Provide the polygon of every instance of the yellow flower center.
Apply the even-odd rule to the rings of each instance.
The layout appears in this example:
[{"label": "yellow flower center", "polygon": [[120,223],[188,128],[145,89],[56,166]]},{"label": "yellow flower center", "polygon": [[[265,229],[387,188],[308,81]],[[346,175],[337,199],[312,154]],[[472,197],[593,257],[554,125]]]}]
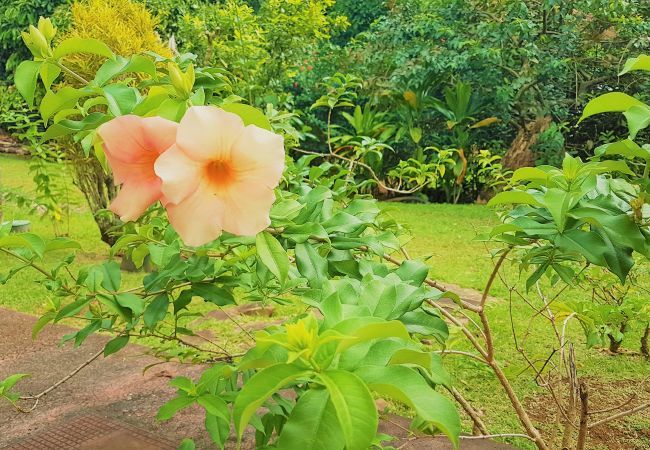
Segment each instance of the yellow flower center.
[{"label": "yellow flower center", "polygon": [[230,186],[236,179],[236,174],[234,169],[229,161],[215,160],[208,163],[205,167],[205,176],[211,186],[218,190],[223,190]]}]

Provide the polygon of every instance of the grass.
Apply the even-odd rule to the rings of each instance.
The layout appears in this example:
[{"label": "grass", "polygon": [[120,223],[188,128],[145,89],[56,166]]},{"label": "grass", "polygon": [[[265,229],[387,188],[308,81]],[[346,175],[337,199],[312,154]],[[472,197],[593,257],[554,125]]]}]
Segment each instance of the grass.
[{"label": "grass", "polygon": [[[489,277],[492,266],[485,244],[472,239],[497,221],[494,215],[487,207],[478,205],[418,205],[383,203],[382,209],[410,229],[414,238],[406,245],[412,257],[425,258],[431,267],[431,277],[437,280],[481,290]],[[575,343],[579,374],[589,383],[596,408],[609,406],[635,392],[642,396],[648,393],[636,392],[650,373],[649,362],[635,354],[611,355],[597,348],[587,349],[583,333],[577,321],[570,321],[567,334]],[[509,290],[498,282],[491,293],[498,298],[489,304],[489,317],[493,327],[498,359],[505,369],[518,394],[530,408],[535,419],[549,421],[548,412],[553,406],[525,369],[524,361],[516,349],[512,334],[512,327],[520,337],[531,320],[531,311],[515,299],[510,309]],[[449,355],[445,361],[456,378],[457,386],[471,402],[482,410],[489,429],[494,433],[520,432],[521,428],[498,382],[491,372],[474,360]],[[650,448],[650,436],[644,430],[650,429],[650,413],[646,411],[594,431],[598,441],[590,443],[589,448]],[[70,185],[74,202],[79,206],[73,211],[69,236],[81,242],[84,251],[77,257],[80,263],[101,262],[108,254],[108,247],[99,240],[99,233],[84,203],[82,195]],[[15,310],[35,314],[41,313],[47,301],[44,291],[33,282],[33,274],[26,271],[18,274],[7,286],[0,286],[0,305]],[[0,155],[0,181],[5,188],[18,189],[29,195],[33,188],[26,161],[20,158]],[[545,359],[549,353],[550,331],[540,320],[534,320],[531,327],[532,332],[526,344],[534,358]],[[216,324],[205,322],[199,326],[235,347],[245,343],[246,337],[233,323],[227,321]],[[27,219],[32,221],[34,232],[52,235],[52,228],[48,220],[7,203],[4,210],[5,219]],[[472,350],[457,330],[453,330],[448,347],[463,350]],[[638,345],[639,330],[626,337],[624,346],[631,350]],[[298,311],[298,306],[276,307],[276,315],[281,317]],[[584,296],[583,292],[572,290],[563,294],[563,300]],[[529,441],[511,440],[519,448],[533,448]],[[269,319],[242,317],[243,325]],[[196,308],[205,313],[210,309],[204,303],[197,303]],[[0,264],[5,268],[9,261],[0,255]],[[135,280],[139,275],[128,275],[127,280]],[[465,421],[466,431],[470,431],[469,422]]]}]

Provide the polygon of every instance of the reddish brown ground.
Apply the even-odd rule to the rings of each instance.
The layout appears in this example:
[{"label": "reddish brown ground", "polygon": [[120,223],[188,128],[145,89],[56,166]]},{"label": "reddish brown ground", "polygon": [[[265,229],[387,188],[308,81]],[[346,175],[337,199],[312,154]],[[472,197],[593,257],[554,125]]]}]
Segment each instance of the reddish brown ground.
[{"label": "reddish brown ground", "polygon": [[[154,418],[158,408],[173,396],[174,392],[168,385],[170,378],[182,374],[192,377],[201,371],[201,367],[172,364],[162,364],[142,373],[142,369],[157,360],[145,354],[142,347],[131,345],[122,351],[105,359],[101,357],[60,387],[41,399],[37,408],[29,414],[19,413],[5,402],[0,405],[0,447],[30,437],[37,433],[62,426],[80,416],[94,414],[143,429],[177,442],[188,436],[194,437],[202,435],[202,418],[197,409],[184,411],[168,423],[160,424]],[[70,344],[58,348],[57,343],[63,335],[73,330],[63,326],[49,326],[43,330],[36,341],[31,340],[31,329],[35,320],[32,316],[0,309],[0,380],[13,373],[28,373],[32,376],[20,382],[16,388],[23,394],[37,393],[62,378],[102,348],[107,338],[100,336],[91,336],[80,348],[74,349]],[[30,407],[30,403],[22,403],[22,407]]]}]

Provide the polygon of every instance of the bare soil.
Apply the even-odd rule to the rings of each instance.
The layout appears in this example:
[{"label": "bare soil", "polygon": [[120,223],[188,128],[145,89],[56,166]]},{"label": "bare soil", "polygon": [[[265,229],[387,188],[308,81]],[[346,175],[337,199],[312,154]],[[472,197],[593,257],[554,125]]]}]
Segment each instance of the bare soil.
[{"label": "bare soil", "polygon": [[[637,380],[628,380],[606,381],[586,377],[582,380],[587,383],[589,400],[589,412],[596,412],[606,410],[620,405],[629,400],[629,402],[619,409],[608,412],[590,415],[588,420],[592,423],[643,404],[650,401],[650,390],[647,384],[641,383]],[[650,449],[650,427],[638,426],[633,424],[641,422],[650,423],[650,409],[645,409],[630,416],[608,422],[590,429],[587,441],[587,448],[592,449],[599,448],[611,450],[633,450]],[[554,424],[557,406],[551,395],[541,395],[534,398],[529,399],[527,403],[530,411],[534,411],[533,418],[537,423],[546,424]],[[548,426],[541,430],[546,437],[550,437],[553,431],[552,427]],[[556,440],[559,446],[561,435]],[[623,357],[619,355],[611,357]]]}]

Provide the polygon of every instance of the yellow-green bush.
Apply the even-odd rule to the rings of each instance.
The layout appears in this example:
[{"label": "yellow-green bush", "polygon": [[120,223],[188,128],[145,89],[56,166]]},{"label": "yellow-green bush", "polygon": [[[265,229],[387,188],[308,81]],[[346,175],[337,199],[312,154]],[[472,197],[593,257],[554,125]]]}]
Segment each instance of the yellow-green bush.
[{"label": "yellow-green bush", "polygon": [[[158,20],[146,9],[144,5],[127,0],[80,0],[74,2],[70,7],[70,24],[65,34],[60,37],[63,39],[75,36],[86,38],[94,38],[102,40],[117,54],[126,56],[145,51],[152,51],[165,56],[171,56],[170,50],[161,40],[156,31]],[[66,59],[66,65],[85,78],[92,78],[96,70],[102,62],[101,58],[88,55],[74,55]]]}]

